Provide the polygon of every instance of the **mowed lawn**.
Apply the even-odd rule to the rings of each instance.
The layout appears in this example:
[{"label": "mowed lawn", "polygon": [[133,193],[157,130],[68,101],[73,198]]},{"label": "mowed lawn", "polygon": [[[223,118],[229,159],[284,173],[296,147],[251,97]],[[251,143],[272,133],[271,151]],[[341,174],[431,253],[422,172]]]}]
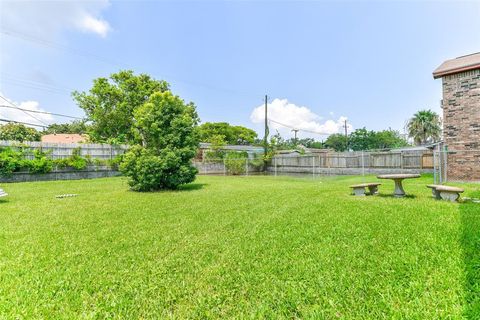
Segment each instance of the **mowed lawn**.
[{"label": "mowed lawn", "polygon": [[[0,319],[32,318],[39,319],[115,318],[120,319],[149,318],[268,318],[360,319],[478,319],[480,315],[480,203],[459,204],[433,200],[425,185],[432,182],[432,177],[405,181],[404,188],[413,196],[401,199],[391,197],[393,182],[383,180],[378,197],[355,197],[350,195],[348,185],[362,181],[362,177],[315,178],[257,177],[199,177],[195,183],[175,192],[137,193],[129,191],[125,178],[8,184],[0,185],[11,195],[0,203]],[[466,185],[466,196],[480,197],[480,185]],[[56,194],[77,193],[79,197],[56,199]]]}]

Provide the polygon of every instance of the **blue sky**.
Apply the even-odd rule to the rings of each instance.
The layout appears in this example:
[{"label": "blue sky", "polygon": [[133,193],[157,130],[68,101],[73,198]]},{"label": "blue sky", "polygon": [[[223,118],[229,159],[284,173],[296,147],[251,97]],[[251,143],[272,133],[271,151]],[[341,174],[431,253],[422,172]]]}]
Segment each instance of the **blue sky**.
[{"label": "blue sky", "polygon": [[[298,128],[318,132],[332,133],[341,130],[342,119],[347,118],[351,129],[365,127],[375,130],[391,128],[402,131],[406,120],[419,109],[428,107],[440,113],[441,81],[432,79],[432,72],[443,60],[480,51],[480,2],[279,2],[161,1],[83,2],[1,1],[0,57],[1,94],[13,102],[24,107],[81,116],[82,112],[68,94],[72,89],[88,90],[93,78],[108,75],[121,69],[133,69],[170,82],[173,91],[184,99],[195,103],[202,121],[225,121],[262,131],[260,107],[265,94],[269,94],[273,120]],[[37,121],[25,114],[0,108],[0,116],[30,122]],[[272,127],[285,135],[290,135],[290,129],[272,122]],[[42,116],[45,122],[59,122],[67,119]],[[310,133],[300,135],[321,139],[326,137]]]}]

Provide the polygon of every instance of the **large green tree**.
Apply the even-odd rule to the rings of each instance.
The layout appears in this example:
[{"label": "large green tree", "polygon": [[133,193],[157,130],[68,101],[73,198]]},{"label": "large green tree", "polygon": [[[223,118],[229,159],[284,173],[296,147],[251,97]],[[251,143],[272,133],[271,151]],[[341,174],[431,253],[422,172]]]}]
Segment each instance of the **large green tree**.
[{"label": "large green tree", "polygon": [[56,123],[49,125],[47,129],[41,133],[43,134],[41,135],[50,134],[68,134],[66,133],[75,134],[86,134],[88,130],[88,127],[85,121],[80,120],[76,120],[68,123],[64,123],[56,124]]},{"label": "large green tree", "polygon": [[73,92],[73,98],[77,103],[85,112],[87,118],[91,123],[88,132],[91,140],[95,142],[126,143],[132,143],[134,139],[133,130],[133,116],[135,109],[147,102],[152,94],[165,92],[169,90],[169,86],[167,82],[160,80],[156,80],[145,74],[136,75],[131,71],[127,70],[112,74],[109,78],[98,78],[94,80],[92,88],[87,92]]},{"label": "large green tree", "polygon": [[435,142],[439,140],[441,136],[441,120],[439,115],[431,110],[421,110],[414,114],[407,124],[409,136],[414,140],[415,144],[420,145],[426,144],[431,142]]},{"label": "large green tree", "polygon": [[126,154],[120,168],[123,173],[129,177],[129,183],[132,189],[138,191],[150,191],[162,189],[175,189],[182,184],[193,182],[197,171],[191,161],[195,156],[198,145],[198,139],[196,128],[199,120],[193,103],[186,104],[183,100],[167,91],[154,93],[147,102],[134,111],[134,127],[133,131],[135,144]]},{"label": "large green tree", "polygon": [[336,151],[340,152],[348,150],[347,149],[347,139],[344,134],[335,133],[337,134],[332,134],[325,140],[324,145],[326,148],[330,148],[335,150]]},{"label": "large green tree", "polygon": [[22,124],[14,123],[9,123],[4,125],[0,125],[0,140],[10,140],[22,142],[27,141],[40,141],[41,135],[36,129],[26,126]]},{"label": "large green tree", "polygon": [[233,126],[226,122],[206,122],[198,127],[199,138],[201,142],[212,142],[218,139],[218,136],[222,136],[226,144],[235,145],[240,145],[253,144],[258,134],[254,130],[241,126]]},{"label": "large green tree", "polygon": [[355,151],[376,149],[375,138],[376,133],[370,130],[370,131],[365,128],[360,128],[352,132],[348,137],[348,145],[349,149],[351,149]]},{"label": "large green tree", "polygon": [[[388,149],[402,147],[409,144],[400,136],[399,132],[391,129],[379,131],[378,132],[364,128],[359,128],[348,135],[348,150],[359,151],[365,150]],[[331,134],[326,140],[324,144],[326,148],[331,148],[337,151],[347,151],[347,138],[342,134]]]},{"label": "large green tree", "polygon": [[384,130],[377,132],[376,131],[375,140],[375,149],[397,148],[401,147],[408,146],[408,142],[402,137],[398,131],[389,129],[388,130]]}]

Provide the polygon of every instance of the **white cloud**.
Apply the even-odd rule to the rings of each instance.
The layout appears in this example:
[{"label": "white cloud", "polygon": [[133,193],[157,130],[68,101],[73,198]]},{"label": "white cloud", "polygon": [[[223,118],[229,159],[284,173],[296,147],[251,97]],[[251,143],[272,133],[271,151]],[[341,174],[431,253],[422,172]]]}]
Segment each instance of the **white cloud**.
[{"label": "white cloud", "polygon": [[[296,129],[311,131],[312,132],[325,134],[324,136],[335,133],[339,133],[343,131],[346,117],[342,116],[335,120],[331,119],[324,121],[322,117],[318,115],[305,106],[298,106],[292,103],[289,103],[287,99],[274,99],[268,106],[268,113],[270,132],[273,133],[276,129],[283,137],[289,137],[293,136],[292,129],[284,126],[287,125]],[[250,118],[253,123],[259,124],[264,122],[264,104],[255,108],[251,114]],[[312,137],[321,138],[321,135],[317,135],[307,132],[299,132],[299,137]],[[348,130],[352,131],[352,126],[347,123]]]},{"label": "white cloud", "polygon": [[67,28],[96,34],[104,38],[111,29],[109,23],[101,16],[101,12],[109,6],[109,0],[101,0],[99,1],[5,1],[1,3],[0,18],[2,21],[2,27],[8,31],[17,32],[49,39]]},{"label": "white cloud", "polygon": [[84,30],[84,31],[97,33],[99,35],[103,37],[106,37],[108,32],[110,31],[110,26],[107,21],[100,19],[94,17],[89,15],[85,15],[83,19],[81,20],[79,25],[80,29]]},{"label": "white cloud", "polygon": [[[36,111],[46,111],[40,107],[39,102],[35,101],[26,101],[18,103],[14,102],[9,99],[7,99],[10,103],[6,103],[3,99],[0,103],[0,118],[4,119],[33,124],[41,125],[50,124],[54,122],[54,120],[52,116],[48,114],[36,113],[31,113],[13,108],[2,107],[5,106],[18,106],[19,108]],[[2,125],[6,123],[2,121]],[[35,128],[39,129],[38,127]]]}]

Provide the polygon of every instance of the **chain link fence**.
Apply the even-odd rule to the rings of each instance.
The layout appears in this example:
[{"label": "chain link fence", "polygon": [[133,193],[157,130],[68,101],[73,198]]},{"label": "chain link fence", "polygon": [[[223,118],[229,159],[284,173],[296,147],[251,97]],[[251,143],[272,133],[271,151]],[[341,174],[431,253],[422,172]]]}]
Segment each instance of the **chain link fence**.
[{"label": "chain link fence", "polygon": [[264,165],[263,160],[259,159],[243,158],[205,158],[203,159],[194,161],[194,166],[198,169],[198,173],[204,175],[228,175],[243,176],[263,174],[264,172]]},{"label": "chain link fence", "polygon": [[437,148],[434,152],[434,182],[437,184],[441,184],[449,182],[480,182],[480,150],[449,150],[445,148]]},{"label": "chain link fence", "polygon": [[213,157],[204,157],[196,159],[194,163],[200,174],[207,175],[256,175],[260,174],[277,175],[292,175],[318,177],[323,176],[348,175],[369,175],[395,173],[432,173],[434,168],[433,154],[431,150],[407,151],[366,151],[344,152],[333,152],[329,150],[316,153],[304,154],[293,153],[288,155],[280,154],[273,157],[265,168],[261,155],[251,155],[247,157],[239,157],[235,154],[221,158]]}]

